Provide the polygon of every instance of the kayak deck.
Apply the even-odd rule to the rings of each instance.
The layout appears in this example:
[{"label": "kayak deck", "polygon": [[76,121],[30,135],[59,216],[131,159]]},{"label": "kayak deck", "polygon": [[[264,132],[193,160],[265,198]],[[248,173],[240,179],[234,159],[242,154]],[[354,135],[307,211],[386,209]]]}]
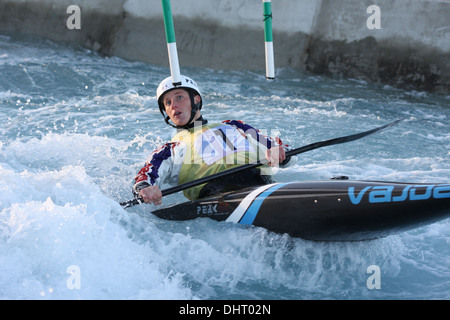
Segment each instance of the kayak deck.
[{"label": "kayak deck", "polygon": [[354,241],[375,239],[395,234],[445,219],[450,217],[450,184],[423,184],[371,181],[332,180],[328,181],[313,181],[280,183],[244,189],[205,199],[186,202],[151,212],[161,218],[171,220],[187,220],[202,217],[208,217],[212,219],[262,227],[272,231],[310,240],[327,241]]}]

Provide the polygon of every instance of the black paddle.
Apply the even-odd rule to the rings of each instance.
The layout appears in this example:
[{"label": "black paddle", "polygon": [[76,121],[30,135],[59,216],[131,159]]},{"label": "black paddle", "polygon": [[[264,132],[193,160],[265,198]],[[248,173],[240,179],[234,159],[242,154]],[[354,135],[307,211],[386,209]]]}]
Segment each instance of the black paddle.
[{"label": "black paddle", "polygon": [[[314,143],[288,151],[286,153],[286,157],[292,156],[309,151],[323,147],[328,146],[345,143],[357,140],[392,126],[403,120],[397,120],[395,121],[377,128],[367,131],[355,134]],[[162,190],[162,195],[165,196],[171,194],[196,186],[224,176],[240,172],[248,169],[257,167],[265,163],[265,162],[258,161],[258,162],[247,164],[220,172],[170,188]],[[121,203],[119,204],[125,208],[130,207],[144,202],[142,198],[138,198]]]}]

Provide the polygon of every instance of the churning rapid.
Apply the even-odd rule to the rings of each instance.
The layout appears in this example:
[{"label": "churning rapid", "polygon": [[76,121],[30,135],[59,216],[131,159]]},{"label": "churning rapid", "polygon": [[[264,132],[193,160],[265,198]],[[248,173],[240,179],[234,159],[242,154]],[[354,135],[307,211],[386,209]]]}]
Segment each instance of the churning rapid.
[{"label": "churning rapid", "polygon": [[[138,205],[124,210],[118,203],[130,199],[133,179],[151,151],[170,139],[175,130],[165,124],[156,104],[156,86],[170,73],[168,68],[100,56],[92,52],[41,39],[2,34],[0,41],[0,299],[450,299],[450,220],[446,220],[383,239],[360,242],[314,242],[270,232],[265,229],[203,219],[180,222],[163,220],[151,215],[154,205]],[[405,119],[392,128],[351,143],[319,149],[299,155],[296,163],[279,171],[275,177],[277,181],[327,180],[335,176],[346,175],[352,179],[426,183],[450,183],[450,97],[371,84],[358,80],[330,79],[287,69],[277,70],[276,81],[266,81],[264,72],[231,71],[185,68],[181,59],[182,72],[196,80],[203,92],[205,117],[210,121],[233,119],[242,120],[294,147],[364,131],[398,119]],[[184,201],[183,195],[178,193],[163,199],[163,206]]]}]

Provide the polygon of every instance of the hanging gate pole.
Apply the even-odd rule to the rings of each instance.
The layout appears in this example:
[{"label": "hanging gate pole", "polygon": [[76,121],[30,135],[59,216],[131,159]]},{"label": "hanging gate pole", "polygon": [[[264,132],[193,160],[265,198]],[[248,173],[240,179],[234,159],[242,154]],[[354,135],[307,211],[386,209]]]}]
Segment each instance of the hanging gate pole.
[{"label": "hanging gate pole", "polygon": [[271,0],[263,0],[264,14],[264,23],[265,45],[266,67],[266,77],[269,81],[275,79],[274,57],[273,48],[272,22],[272,17]]},{"label": "hanging gate pole", "polygon": [[168,51],[170,68],[172,79],[174,86],[181,85],[181,77],[179,64],[176,44],[174,27],[172,13],[171,9],[170,0],[162,0],[163,15],[164,21],[165,29]]}]

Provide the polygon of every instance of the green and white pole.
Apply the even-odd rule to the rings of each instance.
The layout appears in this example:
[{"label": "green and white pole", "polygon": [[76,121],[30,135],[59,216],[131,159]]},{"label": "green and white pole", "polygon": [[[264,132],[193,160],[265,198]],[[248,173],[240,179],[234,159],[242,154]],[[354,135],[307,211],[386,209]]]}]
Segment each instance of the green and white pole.
[{"label": "green and white pole", "polygon": [[263,0],[264,14],[264,23],[265,45],[266,67],[266,77],[269,81],[275,79],[274,57],[273,48],[272,20],[271,0]]},{"label": "green and white pole", "polygon": [[174,86],[181,85],[181,77],[179,64],[176,44],[174,27],[172,13],[171,9],[170,0],[162,0],[163,15],[164,21],[165,29],[168,51],[169,61],[172,80]]}]

